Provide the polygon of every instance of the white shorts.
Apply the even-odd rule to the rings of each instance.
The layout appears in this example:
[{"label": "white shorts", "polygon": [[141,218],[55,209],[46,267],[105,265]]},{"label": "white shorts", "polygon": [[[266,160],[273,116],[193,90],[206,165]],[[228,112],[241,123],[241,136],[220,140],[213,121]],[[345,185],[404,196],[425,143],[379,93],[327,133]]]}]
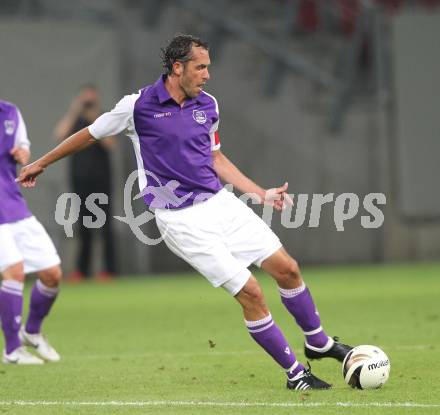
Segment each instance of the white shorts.
[{"label": "white shorts", "polygon": [[178,210],[156,209],[155,214],[158,227],[167,246],[177,255],[183,259],[208,279],[215,288],[221,286],[234,296],[243,288],[251,274],[247,267],[252,263],[258,266],[282,246],[279,239],[262,219],[232,193],[223,188],[218,194],[205,201],[190,207]]},{"label": "white shorts", "polygon": [[24,262],[24,274],[40,271],[51,267],[60,264],[60,260],[55,247],[52,241],[42,225],[34,216],[13,223],[3,224],[0,225],[0,273],[9,267],[20,262]]}]

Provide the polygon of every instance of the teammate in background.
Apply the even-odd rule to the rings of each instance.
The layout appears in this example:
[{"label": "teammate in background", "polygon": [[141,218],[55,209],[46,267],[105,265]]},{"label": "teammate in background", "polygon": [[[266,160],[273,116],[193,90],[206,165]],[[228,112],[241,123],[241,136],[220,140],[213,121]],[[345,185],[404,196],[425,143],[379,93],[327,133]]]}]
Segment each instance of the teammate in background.
[{"label": "teammate in background", "polygon": [[[142,89],[137,93],[123,97],[112,111],[104,114],[91,125],[70,137],[57,147],[33,163],[23,168],[17,180],[27,187],[34,186],[38,175],[50,164],[91,144],[104,137],[125,132],[133,142],[138,163],[140,189],[146,189],[145,170],[158,178],[160,183],[149,182],[148,186],[163,187],[174,180],[179,182],[180,186],[173,186],[173,197],[166,197],[166,192],[144,192],[144,200],[148,206],[154,200],[156,221],[167,245],[176,254],[184,259],[209,280],[214,287],[223,287],[242,307],[246,326],[251,336],[286,372],[288,389],[326,389],[332,386],[316,377],[298,361],[283,334],[273,320],[258,282],[247,268],[253,263],[268,272],[278,284],[281,301],[305,334],[305,354],[308,359],[331,357],[341,361],[351,348],[328,336],[322,328],[320,318],[310,293],[303,280],[297,263],[285,250],[277,237],[261,218],[231,193],[224,189],[219,180],[230,183],[241,192],[251,194],[261,203],[269,204],[279,211],[288,202],[287,183],[278,188],[265,190],[245,176],[221,151],[218,132],[219,112],[216,99],[202,90],[209,77],[210,58],[207,43],[188,35],[178,35],[162,50],[165,73],[154,84]],[[161,194],[165,195],[159,208],[157,196]]]},{"label": "teammate in background", "polygon": [[[30,364],[40,364],[45,361],[58,361],[60,356],[41,333],[41,327],[44,319],[52,308],[58,294],[62,274],[60,266],[60,259],[50,238],[41,224],[30,212],[15,180],[17,164],[26,164],[30,159],[29,142],[25,125],[19,110],[14,104],[0,100],[0,272],[3,278],[0,290],[0,312],[1,324],[5,340],[5,348],[3,354],[3,363]],[[38,278],[32,289],[29,315],[25,325],[21,327],[25,274],[34,272],[38,273]],[[28,352],[25,346],[32,346],[42,359]]]},{"label": "teammate in background", "polygon": [[[112,178],[110,150],[115,145],[114,138],[110,138],[101,141],[95,146],[91,147],[84,151],[76,154],[70,159],[69,176],[72,191],[80,197],[81,201],[78,224],[79,228],[79,240],[76,264],[76,270],[67,275],[66,282],[78,282],[90,276],[91,261],[93,250],[93,238],[98,232],[102,235],[103,249],[103,268],[97,275],[97,281],[109,281],[116,272],[115,265],[115,254],[113,230],[111,221],[107,220],[101,230],[91,229],[83,225],[83,217],[91,214],[86,208],[85,201],[91,193],[105,193],[108,197],[108,203],[100,205],[108,218],[112,217]],[[73,99],[69,109],[57,124],[54,130],[54,135],[57,140],[61,141],[91,124],[102,114],[99,92],[93,84],[86,84],[80,90],[79,94]]]}]

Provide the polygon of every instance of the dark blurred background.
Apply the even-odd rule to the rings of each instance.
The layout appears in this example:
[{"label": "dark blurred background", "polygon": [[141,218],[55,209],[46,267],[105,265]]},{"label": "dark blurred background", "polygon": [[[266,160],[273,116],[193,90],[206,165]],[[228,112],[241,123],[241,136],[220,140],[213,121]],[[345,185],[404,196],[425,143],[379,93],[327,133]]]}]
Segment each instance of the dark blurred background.
[{"label": "dark blurred background", "polygon": [[[433,0],[390,0],[370,1],[348,0],[80,0],[0,0],[0,97],[18,104],[26,121],[34,159],[55,145],[52,135],[53,128],[82,84],[92,82],[100,88],[105,109],[111,109],[122,95],[134,92],[157,79],[162,71],[158,50],[177,33],[191,33],[207,39],[211,45],[212,69],[207,91],[217,97],[220,106],[222,149],[243,171],[265,187],[272,187],[289,181],[289,193],[356,193],[362,199],[359,214],[345,224],[345,232],[337,232],[333,220],[333,203],[323,206],[319,228],[309,228],[306,224],[298,229],[287,229],[281,226],[279,215],[274,215],[272,226],[292,254],[302,263],[339,263],[433,260],[440,259],[440,195],[438,182],[440,177],[440,89],[438,78],[440,71],[440,2]],[[75,240],[66,238],[62,227],[55,223],[54,212],[58,195],[69,190],[65,160],[48,169],[35,190],[25,192],[32,210],[46,227],[57,245],[67,272],[73,268]],[[127,225],[115,220],[118,263],[122,274],[187,269],[163,244],[151,247],[143,245],[135,238]],[[113,153],[115,215],[123,216],[123,186],[129,173],[136,168],[130,139],[121,136]],[[371,192],[383,192],[387,198],[384,225],[377,229],[363,229],[360,221],[363,196]],[[158,232],[150,222],[143,229],[152,236]],[[145,208],[139,203],[135,209],[140,212]]]}]

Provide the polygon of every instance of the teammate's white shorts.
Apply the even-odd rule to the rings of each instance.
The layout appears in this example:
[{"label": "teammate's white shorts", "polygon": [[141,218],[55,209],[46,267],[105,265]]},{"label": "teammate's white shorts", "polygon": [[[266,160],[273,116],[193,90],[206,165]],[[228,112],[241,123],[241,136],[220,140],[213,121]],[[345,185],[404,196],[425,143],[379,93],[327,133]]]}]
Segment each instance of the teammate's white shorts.
[{"label": "teammate's white shorts", "polygon": [[55,247],[51,239],[42,225],[34,216],[13,223],[3,224],[0,225],[0,272],[2,272],[10,266],[23,261],[24,263],[24,273],[28,273],[40,271],[51,267],[60,264],[60,260]]},{"label": "teammate's white shorts", "polygon": [[282,247],[279,239],[262,219],[232,193],[223,188],[219,193],[205,201],[190,207],[176,210],[162,209],[155,209],[156,222],[167,246],[177,255],[183,259],[208,279],[215,288],[221,286],[234,296],[243,288],[251,274],[247,267],[252,263],[258,266],[266,259]]}]

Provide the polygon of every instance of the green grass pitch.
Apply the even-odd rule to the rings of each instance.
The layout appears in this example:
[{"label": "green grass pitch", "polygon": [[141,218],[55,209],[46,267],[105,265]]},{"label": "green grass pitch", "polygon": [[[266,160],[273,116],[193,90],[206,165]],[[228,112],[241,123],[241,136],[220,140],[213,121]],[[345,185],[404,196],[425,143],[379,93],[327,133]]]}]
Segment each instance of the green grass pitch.
[{"label": "green grass pitch", "polygon": [[[40,367],[0,366],[1,395],[0,413],[15,414],[281,414],[440,414],[440,264],[435,264],[406,265],[325,267],[304,268],[303,274],[314,296],[327,332],[351,344],[374,344],[383,348],[391,360],[391,379],[382,389],[370,391],[351,390],[343,381],[340,364],[334,360],[312,361],[313,372],[334,385],[331,391],[294,392],[286,389],[284,376],[277,366],[250,338],[244,326],[239,306],[222,289],[213,289],[202,277],[195,275],[162,276],[139,278],[123,278],[107,285],[88,283],[76,286],[65,286],[52,314],[45,325],[45,331],[62,356],[61,362]],[[264,275],[257,274],[264,289],[271,312],[300,359],[304,361],[301,333],[280,302],[274,282]]]}]

